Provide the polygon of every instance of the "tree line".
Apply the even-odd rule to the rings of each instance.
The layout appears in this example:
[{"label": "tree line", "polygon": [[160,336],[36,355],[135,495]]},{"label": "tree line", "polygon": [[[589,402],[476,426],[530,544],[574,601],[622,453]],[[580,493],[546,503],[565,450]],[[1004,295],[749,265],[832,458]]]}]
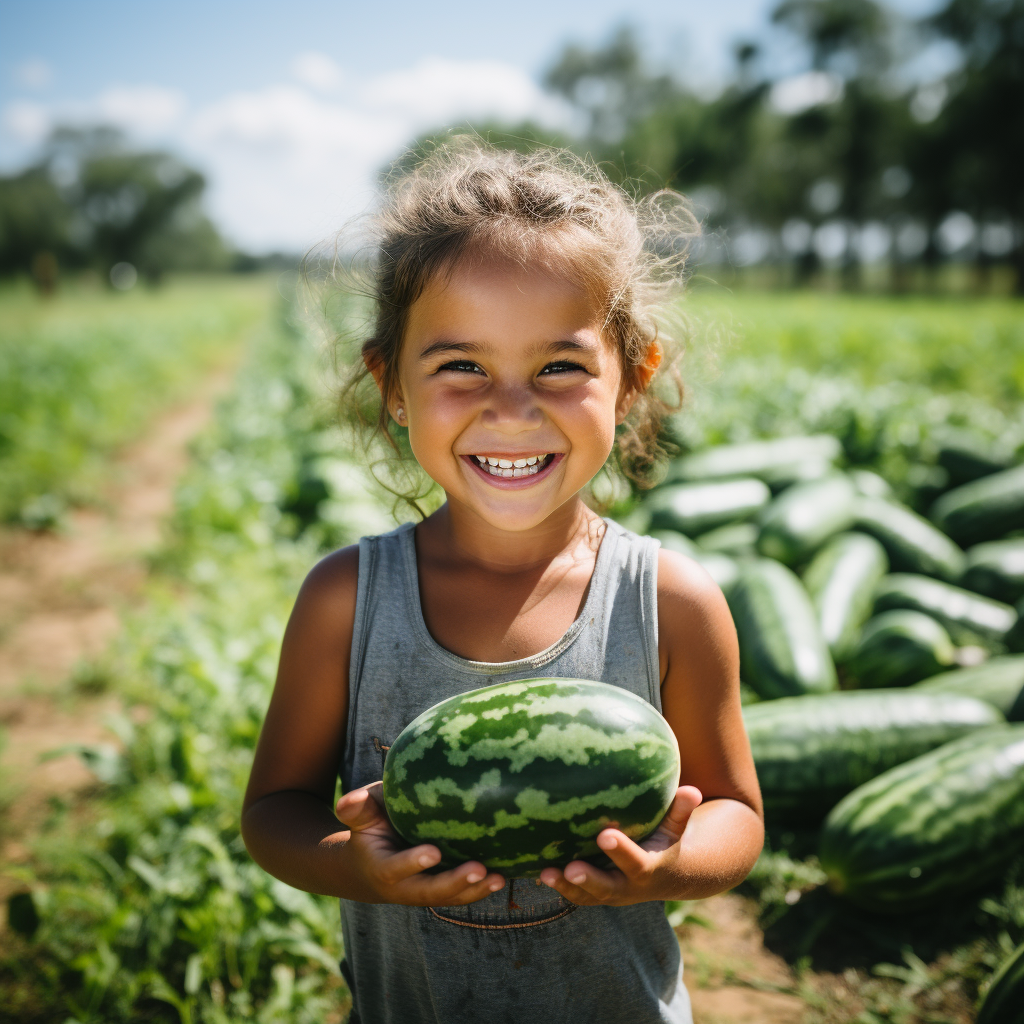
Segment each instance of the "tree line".
[{"label": "tree line", "polygon": [[226,269],[234,258],[199,203],[206,184],[203,176],[171,153],[160,151],[138,151],[115,128],[56,128],[37,161],[20,173],[0,178],[0,275],[30,274],[42,292],[54,290],[61,270],[95,269],[114,287],[130,287],[139,276],[154,283],[167,271]]},{"label": "tree line", "polygon": [[[737,44],[729,82],[711,98],[653,64],[627,27],[596,48],[568,44],[548,69],[543,84],[575,109],[579,131],[560,137],[531,125],[476,127],[508,145],[561,144],[592,154],[616,178],[641,193],[671,187],[689,195],[705,227],[697,258],[746,266],[768,261],[786,267],[794,283],[807,282],[825,265],[850,288],[863,283],[865,267],[883,265],[893,289],[907,289],[951,260],[968,265],[983,287],[996,267],[1011,267],[1017,292],[1024,291],[1024,0],[947,0],[934,14],[915,20],[903,19],[878,0],[779,0],[770,17],[801,49],[804,73],[781,77],[759,41]],[[137,152],[114,129],[62,129],[55,131],[37,162],[19,174],[0,178],[0,275],[31,274],[43,291],[54,287],[59,269],[93,268],[115,286],[131,282],[135,273],[153,281],[170,270],[253,269],[260,262],[231,252],[200,208],[204,177],[168,152]],[[939,43],[955,58],[941,75],[919,69]]]},{"label": "tree line", "polygon": [[[558,140],[528,124],[506,129],[505,140],[564,141],[595,156],[611,174],[642,192],[667,187],[689,194],[706,227],[701,258],[743,265],[769,260],[786,264],[799,284],[827,264],[852,288],[861,283],[865,265],[886,263],[893,288],[908,288],[917,270],[935,271],[942,262],[955,259],[972,267],[982,285],[996,264],[1014,268],[1017,291],[1024,292],[1024,0],[948,0],[935,14],[916,20],[904,19],[876,0],[780,0],[770,16],[803,50],[804,73],[774,78],[762,47],[753,40],[736,45],[731,80],[711,99],[665,72],[653,71],[631,30],[623,27],[599,48],[568,45],[546,74],[545,85],[574,106],[585,126],[582,139]],[[956,57],[945,74],[930,76],[919,69],[940,43]]]}]

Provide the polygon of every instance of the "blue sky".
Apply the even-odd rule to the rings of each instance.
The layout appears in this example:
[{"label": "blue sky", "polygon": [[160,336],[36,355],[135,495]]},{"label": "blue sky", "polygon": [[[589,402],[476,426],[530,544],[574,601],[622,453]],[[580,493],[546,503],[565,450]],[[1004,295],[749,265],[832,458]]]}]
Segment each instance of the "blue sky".
[{"label": "blue sky", "polygon": [[[539,88],[540,75],[568,39],[597,44],[622,22],[635,25],[652,56],[690,81],[712,87],[728,72],[730,48],[740,38],[766,39],[772,0],[649,0],[640,6],[619,0],[517,0],[516,4],[400,2],[367,4],[307,0],[294,6],[257,0],[178,0],[173,4],[148,0],[0,0],[0,168],[13,169],[28,161],[51,126],[60,121],[119,123],[141,142],[171,146],[206,172],[210,182],[207,206],[233,241],[256,250],[301,248],[324,236],[371,202],[373,173],[418,133],[438,125],[494,115],[515,119],[530,116],[553,125],[568,124],[569,113]],[[930,8],[935,0],[900,0],[899,8],[911,14]],[[774,54],[782,67],[797,60],[776,35]]]}]

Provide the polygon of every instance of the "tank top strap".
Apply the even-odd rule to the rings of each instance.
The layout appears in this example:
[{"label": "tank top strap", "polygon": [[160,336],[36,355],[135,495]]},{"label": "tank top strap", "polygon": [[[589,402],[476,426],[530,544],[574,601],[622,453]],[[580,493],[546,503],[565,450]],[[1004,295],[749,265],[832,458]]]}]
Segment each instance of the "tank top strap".
[{"label": "tank top strap", "polygon": [[614,663],[621,652],[627,652],[631,659],[639,658],[645,670],[644,678],[635,680],[631,685],[615,680],[644,698],[661,711],[657,602],[657,562],[659,543],[653,538],[636,535],[613,520],[605,519],[607,526],[590,585],[584,612],[593,619],[606,643],[606,659]]}]

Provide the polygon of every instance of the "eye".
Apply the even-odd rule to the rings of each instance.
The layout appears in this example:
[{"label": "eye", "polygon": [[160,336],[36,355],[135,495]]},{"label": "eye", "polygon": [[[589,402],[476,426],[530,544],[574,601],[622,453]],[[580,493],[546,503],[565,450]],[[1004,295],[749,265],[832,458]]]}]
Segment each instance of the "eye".
[{"label": "eye", "polygon": [[576,372],[580,372],[587,373],[586,368],[580,364],[571,361],[563,360],[548,363],[540,372],[541,375],[558,375]]},{"label": "eye", "polygon": [[475,362],[468,360],[453,360],[441,365],[435,372],[439,373],[443,371],[448,371],[458,373],[476,373],[483,374],[484,371]]}]

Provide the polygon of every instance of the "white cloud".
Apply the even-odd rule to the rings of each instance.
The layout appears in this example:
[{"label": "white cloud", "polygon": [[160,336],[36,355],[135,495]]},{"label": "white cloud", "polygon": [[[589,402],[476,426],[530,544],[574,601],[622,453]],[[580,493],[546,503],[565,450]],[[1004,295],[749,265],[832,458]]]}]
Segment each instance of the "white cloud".
[{"label": "white cloud", "polygon": [[46,62],[40,59],[29,59],[17,65],[14,69],[13,75],[16,83],[21,87],[35,90],[44,88],[53,82],[53,74],[51,66]]},{"label": "white cloud", "polygon": [[308,53],[298,56],[290,69],[300,84],[281,82],[260,89],[234,92],[190,108],[182,94],[154,85],[121,85],[106,89],[90,101],[47,105],[22,101],[7,105],[3,119],[6,132],[24,144],[38,144],[53,123],[113,123],[151,144],[168,145],[204,169],[210,183],[208,204],[215,220],[234,242],[255,249],[303,249],[325,237],[372,204],[377,172],[420,134],[447,125],[490,119],[509,122],[531,119],[554,128],[571,124],[565,105],[547,95],[521,69],[495,61],[422,60],[410,68],[355,83],[347,83],[339,66],[322,54]]},{"label": "white cloud", "polygon": [[367,82],[360,91],[360,97],[368,107],[399,112],[406,117],[425,124],[442,122],[454,113],[463,118],[494,118],[508,122],[533,117],[546,124],[565,124],[568,118],[565,107],[546,93],[521,69],[498,61],[454,61],[437,58],[425,58],[410,69],[383,75]]},{"label": "white cloud", "polygon": [[774,83],[769,96],[769,101],[774,109],[784,115],[797,114],[814,106],[832,103],[841,99],[844,91],[843,82],[838,76],[823,71],[809,71]]},{"label": "white cloud", "polygon": [[374,77],[350,92],[334,96],[315,95],[301,86],[284,84],[228,95],[196,112],[185,135],[189,150],[201,156],[210,174],[212,211],[234,239],[254,248],[304,248],[324,238],[372,203],[377,172],[419,134],[445,125],[490,118],[512,122],[530,118],[551,126],[564,126],[569,119],[565,107],[545,94],[525,73],[509,65],[490,61],[460,62],[426,59],[406,70]]},{"label": "white cloud", "polygon": [[320,152],[372,146],[374,136],[387,129],[378,118],[358,109],[317,98],[297,86],[279,85],[258,91],[232,94],[198,112],[191,127],[196,139],[208,143],[265,152],[269,151],[301,153]]},{"label": "white cloud", "polygon": [[51,129],[51,117],[49,112],[44,106],[30,101],[18,100],[10,103],[3,109],[2,122],[5,131],[9,133],[21,144],[36,145],[44,139]]},{"label": "white cloud", "polygon": [[327,55],[317,52],[305,52],[297,56],[292,63],[291,70],[294,77],[301,83],[320,92],[329,93],[337,91],[344,82],[344,74],[341,68]]},{"label": "white cloud", "polygon": [[165,133],[179,122],[186,109],[186,98],[179,92],[152,85],[113,86],[100,94],[92,104],[85,105],[80,115],[80,119],[95,118],[105,123],[116,125],[131,133],[148,136]]}]

